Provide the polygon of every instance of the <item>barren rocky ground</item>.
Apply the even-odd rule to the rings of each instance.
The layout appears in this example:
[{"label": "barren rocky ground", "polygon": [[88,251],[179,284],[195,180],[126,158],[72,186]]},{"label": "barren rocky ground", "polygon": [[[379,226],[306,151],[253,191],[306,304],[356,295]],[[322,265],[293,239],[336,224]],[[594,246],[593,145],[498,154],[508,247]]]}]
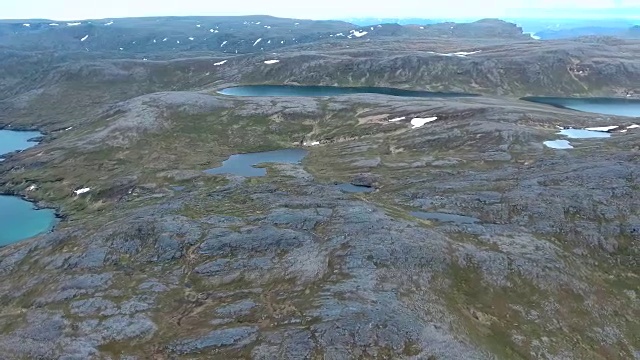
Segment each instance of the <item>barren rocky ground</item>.
[{"label": "barren rocky ground", "polygon": [[[454,32],[446,25],[391,27],[387,33],[335,40],[334,32],[367,29],[344,23],[302,23],[288,19],[272,19],[281,33],[296,32],[301,43],[254,50],[255,36],[263,36],[265,19],[184,18],[172,28],[183,37],[190,31],[225,24],[261,26],[260,33],[237,32],[235,41],[249,43],[237,56],[201,43],[193,48],[111,51],[134,32],[150,41],[164,36],[139,23],[93,29],[101,40],[86,51],[66,44],[71,28],[32,56],[24,39],[58,36],[47,28],[4,32],[0,61],[0,124],[11,129],[37,129],[46,133],[43,143],[0,162],[0,188],[57,209],[64,218],[53,232],[0,249],[0,359],[350,359],[640,359],[640,278],[639,129],[613,133],[610,139],[572,140],[573,150],[557,150],[544,147],[542,142],[559,138],[558,127],[631,126],[639,119],[576,112],[518,100],[522,96],[640,96],[640,66],[637,40],[604,38],[541,42],[526,38],[515,26],[494,21],[463,25]],[[419,90],[471,92],[482,96],[458,98],[407,98],[365,94],[323,98],[279,97],[233,97],[217,94],[219,89],[240,84],[284,84],[308,85],[385,86]],[[204,174],[232,154],[295,147],[318,142],[300,164],[266,164],[267,176],[258,178]],[[410,215],[417,210],[467,216],[475,221],[437,222]],[[376,189],[369,194],[341,192],[334,183],[352,183]],[[439,119],[414,129],[408,120],[433,116]],[[87,194],[73,196],[73,189],[91,187]]]}]

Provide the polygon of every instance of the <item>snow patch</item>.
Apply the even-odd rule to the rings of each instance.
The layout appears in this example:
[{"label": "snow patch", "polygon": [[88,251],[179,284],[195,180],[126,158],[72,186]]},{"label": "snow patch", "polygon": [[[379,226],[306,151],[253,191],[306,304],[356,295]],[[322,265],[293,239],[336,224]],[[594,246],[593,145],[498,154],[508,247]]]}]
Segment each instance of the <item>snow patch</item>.
[{"label": "snow patch", "polygon": [[187,38],[192,41],[195,39],[192,37]]},{"label": "snow patch", "polygon": [[437,117],[431,117],[427,118],[413,118],[411,121],[412,128],[417,128],[421,127],[426,124],[434,121],[437,120]]},{"label": "snow patch", "polygon": [[263,62],[266,64],[275,64],[280,62],[280,60],[268,60]]},{"label": "snow patch", "polygon": [[221,44],[221,48],[222,47],[227,44],[227,41],[225,41]]},{"label": "snow patch", "polygon": [[92,189],[88,188],[83,188],[79,189],[74,191],[74,192],[76,196],[79,195],[89,192]]},{"label": "snow patch", "polygon": [[466,56],[475,54],[481,52],[481,51],[466,52],[462,51],[453,53],[440,53],[429,51],[428,53],[437,55],[442,56],[453,57],[451,56],[462,57],[466,57]]},{"label": "snow patch", "polygon": [[167,38],[165,38],[161,41],[165,42],[169,39]]},{"label": "snow patch", "polygon": [[256,46],[258,43],[262,41],[262,38],[257,39],[254,43],[253,46]]},{"label": "snow patch", "polygon": [[452,54],[455,56],[460,56],[464,57],[468,55],[471,55],[482,52],[479,49],[478,51],[468,52],[457,52]]},{"label": "snow patch", "polygon": [[28,191],[33,191],[37,189],[38,188],[35,184],[30,186],[25,190]]},{"label": "snow patch", "polygon": [[113,24],[115,22],[111,21],[109,22],[104,24],[105,26],[109,26]]},{"label": "snow patch", "polygon": [[202,26],[199,24],[197,24],[196,27],[199,28]]},{"label": "snow patch", "polygon": [[400,117],[398,118],[390,119],[389,122],[394,122],[401,121],[406,119],[406,117]]},{"label": "snow patch", "polygon": [[50,23],[49,26],[59,26],[59,24],[57,23]]},{"label": "snow patch", "polygon": [[89,37],[89,35],[85,35],[80,41],[82,42],[86,41]]},{"label": "snow patch", "polygon": [[627,126],[627,129],[631,129],[640,128],[640,125],[635,124],[631,124],[633,125]]},{"label": "snow patch", "polygon": [[271,26],[266,26],[265,24],[264,28],[271,29]]},{"label": "snow patch", "polygon": [[347,37],[352,38],[350,37],[355,36],[357,38],[359,38],[368,34],[369,33],[365,31],[351,30],[350,32],[351,34]]},{"label": "snow patch", "polygon": [[31,25],[27,23],[21,25],[25,26],[23,27],[30,27]]},{"label": "snow patch", "polygon": [[214,66],[219,66],[224,64],[229,60],[225,60],[215,63],[214,62]]},{"label": "snow patch", "polygon": [[67,23],[67,26],[77,26],[81,25],[81,22],[76,22],[72,23]]}]

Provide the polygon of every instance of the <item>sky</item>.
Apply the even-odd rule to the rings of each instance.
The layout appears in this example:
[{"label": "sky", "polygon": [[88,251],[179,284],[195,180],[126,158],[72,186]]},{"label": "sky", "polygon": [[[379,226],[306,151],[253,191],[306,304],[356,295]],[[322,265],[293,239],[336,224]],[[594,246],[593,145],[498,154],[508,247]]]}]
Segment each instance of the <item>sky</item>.
[{"label": "sky", "polygon": [[324,0],[317,1],[291,0],[103,0],[96,1],[77,0],[0,0],[0,19],[19,19],[42,18],[56,20],[100,19],[107,18],[153,16],[184,16],[199,15],[203,16],[238,15],[270,15],[282,17],[313,19],[338,19],[371,17],[400,18],[406,17],[421,18],[470,18],[528,16],[539,14],[552,17],[562,13],[577,16],[584,14],[599,14],[598,9],[609,8],[625,9],[634,8],[633,11],[622,12],[627,16],[640,18],[640,0],[484,0],[447,0],[443,1],[413,0]]}]

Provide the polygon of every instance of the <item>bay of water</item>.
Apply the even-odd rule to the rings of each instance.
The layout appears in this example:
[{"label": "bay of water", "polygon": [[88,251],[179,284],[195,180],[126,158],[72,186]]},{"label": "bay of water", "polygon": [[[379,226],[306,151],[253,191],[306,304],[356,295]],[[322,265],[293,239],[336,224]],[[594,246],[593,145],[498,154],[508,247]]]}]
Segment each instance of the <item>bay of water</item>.
[{"label": "bay of water", "polygon": [[0,247],[41,234],[52,229],[56,222],[55,214],[54,210],[48,209],[36,209],[33,204],[18,197],[0,195]]},{"label": "bay of water", "polygon": [[0,156],[15,151],[20,150],[24,150],[37,145],[39,143],[32,141],[28,140],[42,136],[40,132],[25,131],[0,130]]}]

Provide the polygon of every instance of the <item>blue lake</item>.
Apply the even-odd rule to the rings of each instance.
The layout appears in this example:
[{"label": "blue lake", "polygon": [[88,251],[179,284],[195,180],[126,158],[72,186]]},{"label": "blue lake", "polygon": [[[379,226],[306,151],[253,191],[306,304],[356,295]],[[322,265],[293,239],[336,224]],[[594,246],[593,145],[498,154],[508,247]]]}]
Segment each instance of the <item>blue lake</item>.
[{"label": "blue lake", "polygon": [[547,141],[543,142],[544,145],[550,148],[557,149],[571,149],[575,148],[570,144],[570,142],[566,140],[553,140],[551,141]]},{"label": "blue lake", "polygon": [[[29,238],[51,230],[56,222],[55,212],[50,209],[38,209],[31,203],[14,196],[10,196],[0,195],[0,247],[22,240]],[[38,143],[27,140],[43,135],[37,132],[27,132],[4,130],[0,130],[0,156],[18,150],[23,150],[36,145]]]},{"label": "blue lake", "polygon": [[374,87],[348,87],[326,86],[302,86],[280,85],[249,85],[245,86],[230,87],[217,92],[220,94],[233,96],[254,97],[322,97],[361,94],[374,94],[404,97],[434,98],[449,97],[462,97],[477,96],[473,94],[419,91],[396,89],[397,88]]},{"label": "blue lake", "polygon": [[263,152],[232,155],[229,159],[223,161],[222,166],[204,171],[209,174],[229,174],[247,177],[260,177],[266,175],[266,169],[254,167],[257,165],[268,163],[298,163],[308,154],[307,150],[298,148],[294,149],[286,149]]},{"label": "blue lake", "polygon": [[558,134],[574,139],[580,139],[603,138],[608,138],[612,135],[608,132],[594,131],[582,129],[562,129]]},{"label": "blue lake", "polygon": [[521,100],[549,105],[560,108],[572,109],[578,111],[602,114],[607,115],[612,115],[634,117],[640,117],[640,100],[634,99],[612,98],[565,98],[543,97],[526,97]]}]

